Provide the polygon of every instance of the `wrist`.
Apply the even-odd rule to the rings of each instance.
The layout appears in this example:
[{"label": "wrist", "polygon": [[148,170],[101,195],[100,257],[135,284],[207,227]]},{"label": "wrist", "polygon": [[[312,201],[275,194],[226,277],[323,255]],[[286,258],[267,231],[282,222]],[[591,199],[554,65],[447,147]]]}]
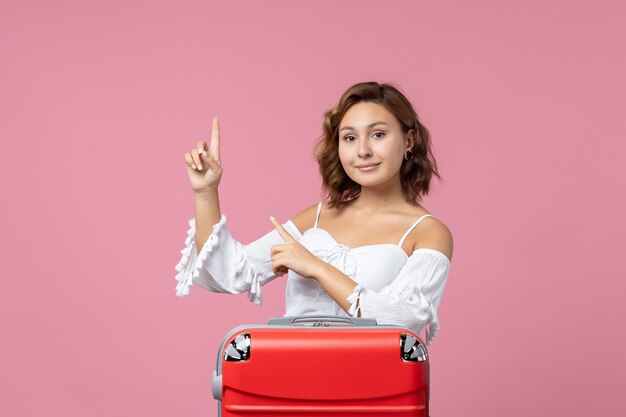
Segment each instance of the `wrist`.
[{"label": "wrist", "polygon": [[329,264],[321,260],[318,260],[316,271],[314,275],[314,279],[315,279],[319,282],[323,281],[329,274],[331,271],[332,265]]},{"label": "wrist", "polygon": [[210,188],[199,191],[194,191],[194,196],[195,198],[206,199],[214,198],[217,194],[218,196],[218,191],[217,187],[213,188]]}]

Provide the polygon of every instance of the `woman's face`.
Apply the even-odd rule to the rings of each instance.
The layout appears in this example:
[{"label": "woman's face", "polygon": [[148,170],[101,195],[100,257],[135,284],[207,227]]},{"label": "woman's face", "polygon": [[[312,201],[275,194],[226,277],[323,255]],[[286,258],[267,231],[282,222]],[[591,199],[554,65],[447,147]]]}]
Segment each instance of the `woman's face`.
[{"label": "woman's face", "polygon": [[[412,143],[409,134],[404,134],[398,121],[393,114],[380,104],[369,102],[360,102],[350,107],[339,124],[339,157],[345,171],[351,179],[362,186],[373,186],[385,183],[397,176],[406,151]],[[368,168],[359,168],[361,165],[375,165]]]}]

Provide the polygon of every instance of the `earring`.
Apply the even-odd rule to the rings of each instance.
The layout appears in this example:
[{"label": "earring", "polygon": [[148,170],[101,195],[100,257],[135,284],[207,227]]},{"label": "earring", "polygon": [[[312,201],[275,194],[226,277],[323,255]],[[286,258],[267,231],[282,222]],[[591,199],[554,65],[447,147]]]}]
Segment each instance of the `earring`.
[{"label": "earring", "polygon": [[[413,157],[413,153],[410,149],[405,152],[404,157],[407,160],[411,160]],[[407,157],[407,153],[410,153],[410,157]]]}]

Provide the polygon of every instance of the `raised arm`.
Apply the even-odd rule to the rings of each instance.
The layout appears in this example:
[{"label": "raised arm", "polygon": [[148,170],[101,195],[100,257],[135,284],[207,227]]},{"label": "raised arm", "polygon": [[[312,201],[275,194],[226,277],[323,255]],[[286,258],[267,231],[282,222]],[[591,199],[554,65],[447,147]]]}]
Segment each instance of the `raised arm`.
[{"label": "raised arm", "polygon": [[[175,268],[178,272],[176,292],[179,297],[187,296],[193,283],[212,292],[238,294],[247,291],[250,300],[258,304],[262,303],[261,286],[277,277],[272,270],[271,247],[284,242],[275,229],[250,244],[245,245],[234,239],[226,225],[226,216],[220,211],[218,187],[223,171],[221,164],[219,147],[220,139],[218,118],[214,118],[210,148],[204,141],[198,142],[197,147],[185,155],[188,175],[194,192],[195,204],[195,219],[190,219],[185,247],[181,252],[182,256]],[[282,225],[297,241],[301,238],[300,231],[291,220]]]},{"label": "raised arm", "polygon": [[221,165],[220,146],[219,119],[213,117],[211,143],[209,148],[205,141],[199,141],[196,147],[184,156],[189,178],[195,198],[195,212],[196,246],[200,248],[204,245],[212,231],[212,227],[220,221],[221,215],[219,202],[218,187],[224,170]]}]

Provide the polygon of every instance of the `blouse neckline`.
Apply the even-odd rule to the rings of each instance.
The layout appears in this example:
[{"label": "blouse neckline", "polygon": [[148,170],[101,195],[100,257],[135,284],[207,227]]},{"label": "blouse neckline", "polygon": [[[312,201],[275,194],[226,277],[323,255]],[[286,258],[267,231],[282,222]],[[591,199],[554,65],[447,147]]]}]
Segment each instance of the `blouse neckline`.
[{"label": "blouse neckline", "polygon": [[[313,227],[308,229],[301,233],[299,231],[295,225],[291,220],[288,220],[288,223],[292,223],[293,229],[299,233],[301,237],[302,236],[311,231],[316,229],[320,230],[324,233],[336,244],[346,248],[348,251],[352,252],[360,250],[364,248],[380,246],[392,246],[398,248],[407,260],[409,256],[407,254],[399,245],[388,243],[365,245],[360,246],[351,248],[338,242],[328,231],[320,227]],[[437,255],[445,260],[448,265],[452,264],[447,256],[442,252],[438,250],[430,248],[417,248],[411,253],[424,252],[429,253]]]},{"label": "blouse neckline", "polygon": [[399,249],[402,254],[407,258],[409,258],[407,254],[399,245],[390,243],[372,244],[367,245],[363,245],[351,248],[338,242],[328,231],[320,227],[313,227],[315,228],[310,228],[301,234],[303,235],[314,230],[319,230],[325,233],[329,237],[337,244],[342,246],[346,248],[350,251],[354,251],[359,250],[365,248],[380,246],[391,246]]}]

